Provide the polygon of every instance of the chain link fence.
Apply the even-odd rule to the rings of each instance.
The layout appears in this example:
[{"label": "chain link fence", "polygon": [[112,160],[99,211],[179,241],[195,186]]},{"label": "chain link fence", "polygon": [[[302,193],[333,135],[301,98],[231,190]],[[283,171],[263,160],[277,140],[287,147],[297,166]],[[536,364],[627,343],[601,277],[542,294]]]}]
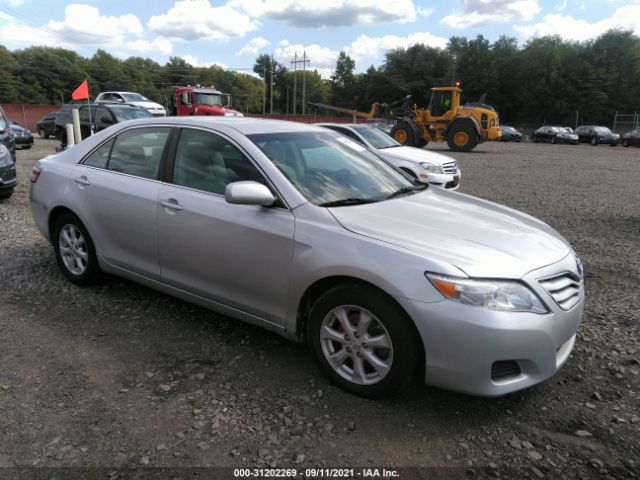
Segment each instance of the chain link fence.
[{"label": "chain link fence", "polygon": [[623,134],[636,129],[640,127],[640,112],[635,112],[631,114],[616,113],[614,117],[613,127],[613,131],[618,133]]}]

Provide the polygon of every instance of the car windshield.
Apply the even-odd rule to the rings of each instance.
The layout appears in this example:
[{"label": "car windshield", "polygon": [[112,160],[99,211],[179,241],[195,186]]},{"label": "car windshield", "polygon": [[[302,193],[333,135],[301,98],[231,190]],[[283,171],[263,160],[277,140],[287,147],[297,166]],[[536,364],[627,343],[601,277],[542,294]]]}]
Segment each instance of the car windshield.
[{"label": "car windshield", "polygon": [[111,107],[112,111],[119,122],[133,119],[146,118],[152,117],[152,114],[146,110],[142,108],[124,107]]},{"label": "car windshield", "polygon": [[390,136],[379,129],[371,126],[355,126],[354,128],[360,135],[376,149],[382,149],[400,146],[402,145]]},{"label": "car windshield", "polygon": [[127,102],[148,102],[151,101],[142,95],[137,93],[128,93],[126,94],[122,94],[122,95]]},{"label": "car windshield", "polygon": [[410,179],[359,144],[344,136],[329,131],[325,132],[286,132],[248,135],[248,138],[258,146],[300,192],[313,204],[323,206],[337,206],[380,201],[403,189],[413,190],[414,184]]},{"label": "car windshield", "polygon": [[599,134],[610,134],[612,133],[611,130],[605,127],[602,127],[599,126],[594,128],[594,130]]},{"label": "car windshield", "polygon": [[217,106],[223,106],[222,99],[222,95],[218,94],[204,93],[196,93],[195,96],[196,104],[200,105]]}]

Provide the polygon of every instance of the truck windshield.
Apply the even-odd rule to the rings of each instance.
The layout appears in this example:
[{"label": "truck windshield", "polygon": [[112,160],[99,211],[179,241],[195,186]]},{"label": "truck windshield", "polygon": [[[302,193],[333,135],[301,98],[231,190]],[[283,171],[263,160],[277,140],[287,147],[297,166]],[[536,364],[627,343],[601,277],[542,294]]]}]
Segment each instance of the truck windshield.
[{"label": "truck windshield", "polygon": [[202,93],[196,93],[195,96],[196,104],[200,105],[215,106],[222,106],[223,102],[222,95],[218,94]]},{"label": "truck windshield", "polygon": [[383,149],[400,146],[402,145],[389,135],[381,131],[375,127],[367,126],[352,127],[376,149]]}]

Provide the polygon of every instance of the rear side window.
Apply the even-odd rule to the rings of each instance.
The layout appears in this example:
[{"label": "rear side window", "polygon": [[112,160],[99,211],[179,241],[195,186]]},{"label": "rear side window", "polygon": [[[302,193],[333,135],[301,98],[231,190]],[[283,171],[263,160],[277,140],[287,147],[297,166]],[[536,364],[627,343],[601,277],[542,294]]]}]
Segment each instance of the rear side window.
[{"label": "rear side window", "polygon": [[113,171],[155,180],[158,176],[160,161],[171,128],[155,127],[128,130],[117,136],[107,165],[108,169]]},{"label": "rear side window", "polygon": [[251,161],[226,139],[213,133],[189,129],[184,129],[181,134],[176,153],[173,174],[173,183],[179,185],[218,194],[224,194],[227,184],[238,181],[250,180],[265,184],[264,178]]},{"label": "rear side window", "polygon": [[99,168],[106,169],[109,157],[114,140],[112,139],[102,145],[87,157],[86,158],[83,163],[84,165]]}]

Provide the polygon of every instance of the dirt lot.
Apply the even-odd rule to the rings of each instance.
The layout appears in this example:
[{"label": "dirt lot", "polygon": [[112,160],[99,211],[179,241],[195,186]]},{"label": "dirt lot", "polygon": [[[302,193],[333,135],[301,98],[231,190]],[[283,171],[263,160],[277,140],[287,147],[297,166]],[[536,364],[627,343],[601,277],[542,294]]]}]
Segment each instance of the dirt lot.
[{"label": "dirt lot", "polygon": [[564,369],[547,383],[500,399],[482,399],[451,393],[417,383],[402,396],[384,401],[363,400],[340,391],[325,380],[305,347],[117,278],[102,287],[82,289],[67,282],[56,266],[52,250],[33,225],[28,206],[28,175],[35,160],[53,151],[54,141],[37,140],[33,150],[18,152],[19,187],[14,197],[0,206],[0,478],[232,478],[234,471],[206,467],[357,467],[400,467],[401,478],[628,478],[640,476],[640,149],[532,144],[483,144],[470,154],[455,154],[463,171],[461,191],[509,205],[541,218],[568,237],[583,260],[587,277],[586,311],[573,355]]}]

